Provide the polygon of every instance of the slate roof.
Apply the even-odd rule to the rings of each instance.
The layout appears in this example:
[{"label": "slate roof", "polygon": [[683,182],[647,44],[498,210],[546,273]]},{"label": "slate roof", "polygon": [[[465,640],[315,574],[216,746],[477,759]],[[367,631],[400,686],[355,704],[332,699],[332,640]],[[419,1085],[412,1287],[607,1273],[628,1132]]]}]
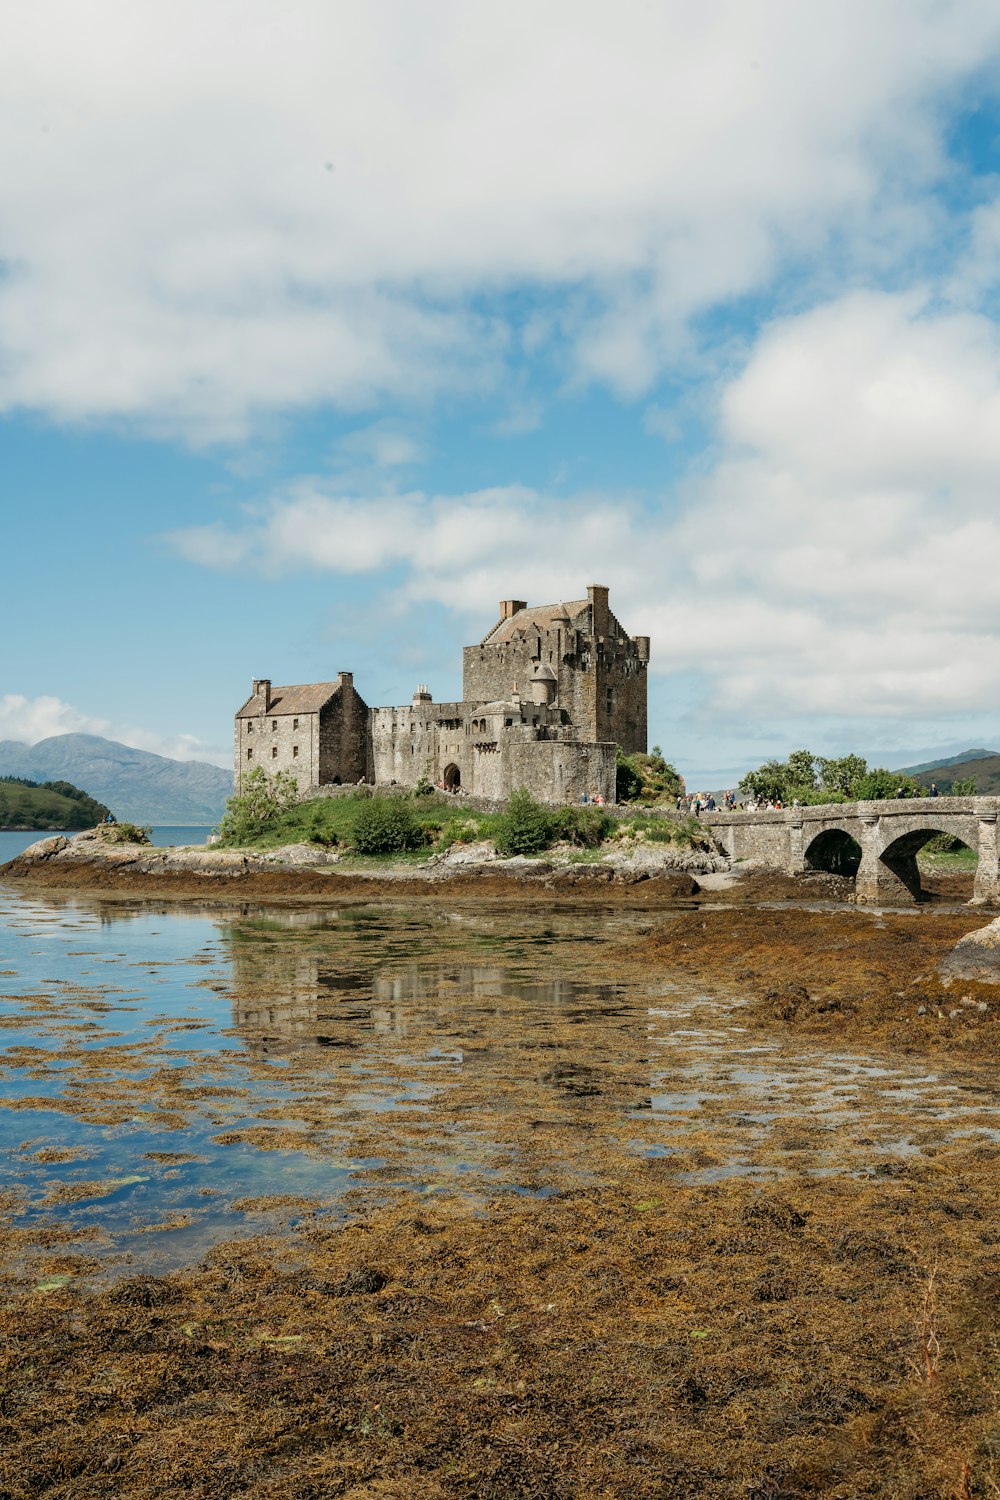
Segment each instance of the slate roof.
[{"label": "slate roof", "polygon": [[271,687],[271,703],[265,711],[263,695],[252,695],[237,713],[236,718],[254,718],[264,714],[277,717],[284,715],[319,712],[339,689],[339,683],[334,681],[321,683]]},{"label": "slate roof", "polygon": [[588,608],[589,600],[584,600],[530,607],[521,610],[506,620],[501,620],[485,638],[482,644],[503,644],[511,641],[518,632],[526,632],[534,625],[542,632],[552,628],[556,619],[567,616],[572,619]]}]

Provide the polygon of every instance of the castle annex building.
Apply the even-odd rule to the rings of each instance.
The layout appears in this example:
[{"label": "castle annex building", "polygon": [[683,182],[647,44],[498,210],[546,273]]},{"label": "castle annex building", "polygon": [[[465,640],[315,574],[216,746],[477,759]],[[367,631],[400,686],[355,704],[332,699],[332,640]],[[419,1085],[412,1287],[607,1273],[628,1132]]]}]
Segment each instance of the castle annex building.
[{"label": "castle annex building", "polygon": [[614,801],[616,745],[627,753],[646,751],[648,636],[630,637],[609,609],[607,586],[591,585],[583,600],[531,607],[524,600],[502,600],[499,619],[480,643],[463,651],[463,699],[437,704],[422,684],[409,705],[370,709],[355,688],[351,672],[341,672],[332,682],[276,687],[267,679],[254,679],[252,695],[236,714],[235,776],[237,791],[246,773],[256,766],[293,773],[302,793],[325,785],[367,782],[415,787],[421,780],[500,800],[522,784],[539,800],[552,803],[577,802],[586,794]]}]

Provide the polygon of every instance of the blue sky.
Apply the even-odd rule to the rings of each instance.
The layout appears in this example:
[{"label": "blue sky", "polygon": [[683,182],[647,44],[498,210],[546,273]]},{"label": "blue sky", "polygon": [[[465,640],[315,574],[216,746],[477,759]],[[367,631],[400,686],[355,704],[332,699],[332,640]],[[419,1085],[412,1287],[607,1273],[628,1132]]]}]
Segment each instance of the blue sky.
[{"label": "blue sky", "polygon": [[28,740],[80,728],[171,754],[228,762],[232,715],[254,676],[305,682],[350,669],[369,703],[406,702],[419,679],[441,698],[460,694],[460,647],[487,632],[501,597],[572,598],[601,581],[628,630],[651,635],[650,734],[694,785],[724,785],[769,754],[859,752],[891,764],[1000,740],[1000,9],[981,0],[777,3],[525,3],[179,3],[37,1],[14,9],[0,72],[0,401],[4,558],[0,737]]}]

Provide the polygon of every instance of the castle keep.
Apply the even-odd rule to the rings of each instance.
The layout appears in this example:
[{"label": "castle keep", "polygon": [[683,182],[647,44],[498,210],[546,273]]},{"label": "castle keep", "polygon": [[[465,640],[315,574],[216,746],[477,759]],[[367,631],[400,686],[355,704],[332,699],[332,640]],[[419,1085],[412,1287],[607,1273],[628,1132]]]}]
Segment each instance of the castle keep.
[{"label": "castle keep", "polygon": [[584,794],[614,802],[616,745],[628,753],[646,750],[648,636],[630,637],[609,609],[607,587],[592,584],[583,600],[533,607],[518,599],[500,601],[500,618],[480,643],[463,652],[463,699],[437,704],[422,684],[408,706],[370,709],[355,689],[351,672],[341,672],[334,681],[276,688],[268,679],[254,679],[252,695],[237,713],[235,731],[235,788],[255,765],[293,773],[303,795],[322,785],[368,782],[414,787],[423,780],[499,801],[523,784],[541,802],[578,802]]}]

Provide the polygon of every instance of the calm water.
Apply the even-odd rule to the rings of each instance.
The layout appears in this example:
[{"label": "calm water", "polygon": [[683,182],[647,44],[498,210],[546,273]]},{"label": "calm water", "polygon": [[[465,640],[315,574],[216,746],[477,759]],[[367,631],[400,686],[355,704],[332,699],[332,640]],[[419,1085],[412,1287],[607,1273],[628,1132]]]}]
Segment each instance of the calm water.
[{"label": "calm water", "polygon": [[26,894],[0,881],[0,1188],[12,1190],[14,1221],[41,1242],[67,1227],[80,1237],[71,1248],[116,1265],[171,1266],[197,1259],[214,1240],[313,1215],[343,1215],[375,1195],[461,1193],[477,1204],[498,1191],[540,1195],[613,1175],[638,1157],[680,1182],[898,1170],[902,1162],[1000,1138],[1000,1102],[988,1062],[953,1070],[827,1051],[789,1050],[741,1026],[739,995],[704,995],[665,976],[630,978],[615,957],[652,925],[649,914],[472,908],[448,912],[371,906],[331,911],[204,910]]},{"label": "calm water", "polygon": [[[152,827],[150,837],[152,843],[159,846],[198,844],[203,843],[212,830],[211,826]],[[53,834],[45,831],[18,831],[0,830],[0,864],[6,863],[34,843]]]}]

